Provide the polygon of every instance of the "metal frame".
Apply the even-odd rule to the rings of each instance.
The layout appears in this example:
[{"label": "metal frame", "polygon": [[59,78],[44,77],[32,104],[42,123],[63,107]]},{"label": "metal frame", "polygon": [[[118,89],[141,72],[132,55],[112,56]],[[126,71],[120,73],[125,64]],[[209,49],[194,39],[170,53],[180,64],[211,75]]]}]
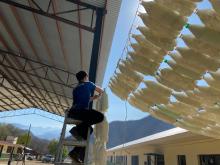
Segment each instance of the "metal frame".
[{"label": "metal frame", "polygon": [[[30,59],[20,54],[12,53],[14,52],[4,50],[0,48],[0,58],[1,56],[2,60],[0,60],[0,65],[11,69],[17,71],[36,77],[40,79],[46,80],[56,84],[58,84],[72,89],[74,87],[75,83],[73,82],[68,82],[70,81],[70,77],[74,77],[75,75],[75,74],[70,72],[63,69],[58,68],[41,62]],[[14,60],[18,60],[22,61],[22,65],[20,66],[9,65],[7,64],[7,60],[11,60],[10,61]],[[58,71],[59,72],[66,75],[66,79],[64,80],[58,75]],[[38,67],[32,68],[28,68],[28,67],[30,64],[35,65],[39,66]],[[37,71],[37,70],[41,70],[41,76],[39,73],[35,72],[36,73],[30,72],[34,70]],[[52,79],[53,78],[50,78],[54,76],[58,79],[56,80]]]},{"label": "metal frame", "polygon": [[40,109],[36,109],[33,108],[29,109],[23,109],[12,111],[10,111],[0,112],[0,119],[3,118],[13,117],[17,116],[32,115],[36,115],[49,119],[62,123],[63,123],[63,117],[59,116],[55,114],[49,113],[51,112],[46,112]]},{"label": "metal frame", "polygon": [[[95,25],[94,36],[92,50],[91,56],[90,65],[89,75],[90,81],[95,82],[96,80],[97,67],[99,54],[100,52],[100,48],[103,23],[103,19],[105,15],[107,12],[105,8],[100,8],[96,6],[91,5],[80,1],[78,0],[66,0],[68,1],[81,6],[86,7],[88,8],[96,11],[96,21]],[[93,17],[92,15],[92,19],[93,21]]]},{"label": "metal frame", "polygon": [[[16,7],[34,13],[50,18],[56,20],[73,26],[78,27],[87,31],[91,32],[95,32],[95,28],[91,26],[89,26],[83,25],[73,21],[60,16],[61,15],[75,12],[79,9],[75,9],[70,10],[57,12],[51,14],[49,10],[52,3],[52,1],[51,0],[48,2],[48,6],[46,11],[43,10],[38,3],[34,0],[30,1],[34,4],[35,8],[27,5],[21,4],[23,3],[16,2],[12,0],[0,0],[0,2]],[[93,7],[90,7],[93,5],[88,5],[88,7],[85,7],[80,9],[78,10],[85,10],[88,9],[97,10]],[[70,1],[81,6],[84,6],[79,4],[81,4],[81,2],[75,1]]]},{"label": "metal frame", "polygon": [[[20,106],[20,104],[27,106],[24,101],[25,100],[29,103],[34,107],[42,108],[46,110],[51,109],[51,113],[63,115],[63,110],[66,109],[69,104],[67,99],[72,99],[65,95],[63,87],[70,88],[74,88],[74,81],[70,82],[69,78],[74,76],[76,74],[42,63],[38,58],[37,54],[35,54],[38,61],[33,60],[26,57],[23,53],[24,51],[22,50],[13,33],[9,27],[6,20],[3,19],[3,24],[8,32],[11,38],[16,46],[22,52],[16,53],[12,52],[2,36],[0,36],[0,39],[6,49],[0,49],[0,57],[2,57],[1,61],[0,66],[4,70],[0,69],[0,73],[2,76],[2,81],[1,86],[6,90],[20,102],[18,104],[12,100],[12,104],[7,106],[13,106],[13,105]],[[21,23],[19,23],[22,18],[19,17],[16,10],[11,6],[31,12],[33,14],[37,14],[56,20],[57,27],[59,33],[59,21],[79,28],[94,33],[93,43],[91,57],[89,73],[90,81],[95,82],[96,80],[96,74],[102,34],[103,18],[106,13],[106,9],[95,6],[82,2],[78,0],[65,0],[76,5],[76,9],[65,11],[55,12],[55,4],[50,0],[48,2],[47,11],[43,10],[36,0],[27,0],[29,5],[22,4],[21,2],[16,2],[12,0],[0,0],[0,2],[10,5],[10,9],[11,9],[24,35],[29,42],[30,46],[33,50],[35,52],[33,45],[30,39],[26,33],[25,29]],[[61,16],[70,13],[82,11],[83,10],[91,10],[92,17],[90,26],[83,25],[64,18]],[[58,94],[55,90],[53,84],[58,84],[62,88],[63,94]],[[45,81],[51,84],[52,91],[46,90]],[[15,91],[23,96],[23,99],[16,96],[12,91]],[[40,82],[40,86],[33,81],[32,77],[36,77],[39,82]],[[65,76],[65,80],[58,75],[57,72],[62,72]],[[12,87],[5,86],[4,83],[5,79]],[[49,73],[57,78],[56,80],[52,79],[48,74]],[[55,102],[51,95],[54,95],[59,103]],[[96,22],[94,28],[94,15],[96,12]],[[62,98],[66,103],[65,105],[60,102]],[[56,104],[56,112],[52,107]],[[42,73],[40,74],[36,71],[40,70],[40,68]],[[15,73],[18,75],[19,79],[14,75]],[[40,30],[35,17],[36,24]],[[62,47],[62,38],[60,43]],[[53,6],[53,10],[49,9]],[[63,34],[59,34],[61,38]],[[43,40],[44,40],[44,36],[41,36]],[[29,81],[25,81],[26,77]],[[26,86],[30,87],[26,90]],[[5,106],[0,106],[3,108]],[[59,106],[62,108],[57,108]],[[49,49],[48,52],[50,54]]]},{"label": "metal frame", "polygon": [[[19,103],[25,105],[28,109],[31,106],[25,103],[24,103],[26,98],[27,101],[27,98],[32,99],[34,96],[36,102],[37,101],[42,103],[42,104],[53,107],[56,107],[57,110],[60,115],[63,116],[64,112],[62,112],[62,108],[68,109],[67,108],[69,107],[66,105],[57,103],[53,100],[45,99],[50,96],[48,96],[48,92],[46,90],[45,93],[45,97],[35,96],[37,95],[32,94],[32,92],[26,93],[25,91],[25,97],[21,96],[14,95],[12,91],[18,92],[17,90],[12,87],[9,87],[4,84],[5,81],[8,81],[8,79],[4,79],[4,77],[1,79],[3,79],[2,83],[0,85],[9,93],[13,96],[14,96],[13,98],[5,95],[2,96],[5,97],[1,99],[1,101],[5,99],[10,100],[14,104],[18,106],[18,103],[14,103],[16,102],[12,99],[15,98],[21,102]],[[22,89],[21,84],[15,81],[16,82],[14,82],[18,89]],[[36,88],[32,87],[30,87],[34,90]],[[61,98],[65,96],[60,97]]]},{"label": "metal frame", "polygon": [[102,33],[103,19],[103,18],[106,13],[107,12],[103,9],[100,9],[100,8],[96,10],[96,27],[94,35],[92,51],[90,63],[90,67],[89,74],[90,81],[95,82],[96,80],[97,67],[98,63],[98,59],[100,51],[101,37]]},{"label": "metal frame", "polygon": [[[15,82],[18,80],[8,68],[9,67],[5,67],[4,70],[0,70],[1,74],[10,84],[12,86],[16,89],[16,91],[23,95],[28,101],[30,103],[31,103],[33,107],[38,107],[47,110],[48,108],[44,103],[43,106],[36,101],[35,97],[30,98],[26,97],[25,93],[29,93],[28,92],[26,88],[22,83],[21,88],[18,88]],[[6,27],[7,31],[10,35],[10,36],[14,43],[17,47],[17,48],[23,52],[13,34],[7,23],[3,18],[2,20],[4,24],[2,24]],[[0,34],[0,39],[3,44],[3,45],[5,48],[10,50],[9,46],[7,44],[2,36]],[[31,88],[30,87],[31,92],[36,96],[37,96],[37,92],[42,96],[40,97],[44,97],[40,90],[36,91],[35,91]],[[20,72],[15,73],[18,75],[20,80],[23,82],[25,82],[25,80],[21,74],[20,73]],[[27,74],[27,77],[30,82],[35,86],[36,86],[35,82],[34,82],[30,76],[30,75]],[[20,61],[17,59],[16,58],[13,62],[15,62],[16,66],[20,66],[22,65]],[[9,58],[6,58],[7,63],[11,66],[13,66],[12,62],[7,59]],[[41,79],[39,80],[42,87],[45,89],[45,87],[42,81],[40,81]],[[14,82],[15,81],[10,80],[10,77],[16,81]],[[32,64],[30,64],[30,67],[33,68]],[[32,71],[36,72],[35,70]]]}]

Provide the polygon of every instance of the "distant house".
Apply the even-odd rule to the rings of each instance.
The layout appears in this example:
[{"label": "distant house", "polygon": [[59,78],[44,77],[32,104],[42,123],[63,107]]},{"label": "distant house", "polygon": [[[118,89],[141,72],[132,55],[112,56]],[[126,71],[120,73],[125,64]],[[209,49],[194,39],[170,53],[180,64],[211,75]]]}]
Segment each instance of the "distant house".
[{"label": "distant house", "polygon": [[9,157],[10,154],[13,150],[13,154],[22,154],[22,153],[24,146],[19,144],[15,144],[17,143],[17,139],[19,139],[17,137],[9,136],[8,136],[5,141],[0,141],[0,159],[4,159]]}]

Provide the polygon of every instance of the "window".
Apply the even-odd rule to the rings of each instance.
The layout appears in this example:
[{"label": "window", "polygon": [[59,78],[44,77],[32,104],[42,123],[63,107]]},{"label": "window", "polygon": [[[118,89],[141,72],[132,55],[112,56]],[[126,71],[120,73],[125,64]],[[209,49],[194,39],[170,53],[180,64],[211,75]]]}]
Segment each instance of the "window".
[{"label": "window", "polygon": [[158,155],[155,157],[156,161],[157,164],[155,165],[164,165],[164,155]]},{"label": "window", "polygon": [[139,158],[136,154],[135,156],[132,156],[131,159],[131,165],[139,165]]},{"label": "window", "polygon": [[177,156],[178,160],[178,165],[186,165],[186,156],[184,155],[179,155]]},{"label": "window", "polygon": [[127,165],[127,156],[116,156],[116,164],[121,165]]},{"label": "window", "polygon": [[220,165],[220,155],[199,155],[200,163],[200,165]]},{"label": "window", "polygon": [[149,153],[144,155],[147,156],[145,158],[144,165],[164,165],[164,155],[156,153]]},{"label": "window", "polygon": [[6,153],[7,151],[7,153],[11,153],[13,148],[12,146],[8,146],[7,149]]}]

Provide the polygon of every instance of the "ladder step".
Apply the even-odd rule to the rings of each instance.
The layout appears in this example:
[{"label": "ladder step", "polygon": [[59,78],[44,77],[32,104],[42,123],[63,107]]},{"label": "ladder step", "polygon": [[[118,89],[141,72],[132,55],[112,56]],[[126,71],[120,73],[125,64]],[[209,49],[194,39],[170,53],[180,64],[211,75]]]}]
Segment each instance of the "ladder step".
[{"label": "ladder step", "polygon": [[76,125],[81,123],[81,121],[69,118],[66,118],[65,123],[66,124],[72,124]]},{"label": "ladder step", "polygon": [[88,142],[83,140],[83,141],[70,140],[63,140],[63,145],[68,146],[75,146],[86,147],[87,143]]}]

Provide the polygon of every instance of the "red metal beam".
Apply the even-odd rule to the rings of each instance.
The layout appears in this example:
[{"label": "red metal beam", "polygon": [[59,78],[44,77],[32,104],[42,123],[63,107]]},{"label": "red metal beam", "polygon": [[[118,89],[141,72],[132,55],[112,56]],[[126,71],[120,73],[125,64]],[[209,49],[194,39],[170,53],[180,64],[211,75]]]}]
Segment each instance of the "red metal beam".
[{"label": "red metal beam", "polygon": [[60,21],[73,26],[83,29],[87,31],[92,32],[94,33],[95,29],[94,28],[79,24],[73,21],[66,19],[62,17],[57,16],[41,10],[33,8],[32,7],[21,4],[20,4],[17,2],[15,2],[11,0],[0,0],[0,2],[5,3],[12,6],[28,11],[44,16],[55,20],[58,21]]},{"label": "red metal beam", "polygon": [[[63,57],[68,70],[70,69],[68,62],[66,50],[65,51],[64,45],[63,36],[61,27],[58,21],[56,21],[56,25],[58,33],[60,45],[62,52]],[[52,8],[54,13],[56,13],[57,8],[56,1],[52,1]]]},{"label": "red metal beam", "polygon": [[[80,55],[81,65],[81,69],[84,70],[84,66],[83,61],[84,61],[83,56],[82,41],[82,33],[80,27],[79,29],[79,36],[80,50]],[[81,18],[79,8],[80,10],[79,5],[80,4],[77,4],[78,14],[78,21],[79,25],[81,22]]]}]

